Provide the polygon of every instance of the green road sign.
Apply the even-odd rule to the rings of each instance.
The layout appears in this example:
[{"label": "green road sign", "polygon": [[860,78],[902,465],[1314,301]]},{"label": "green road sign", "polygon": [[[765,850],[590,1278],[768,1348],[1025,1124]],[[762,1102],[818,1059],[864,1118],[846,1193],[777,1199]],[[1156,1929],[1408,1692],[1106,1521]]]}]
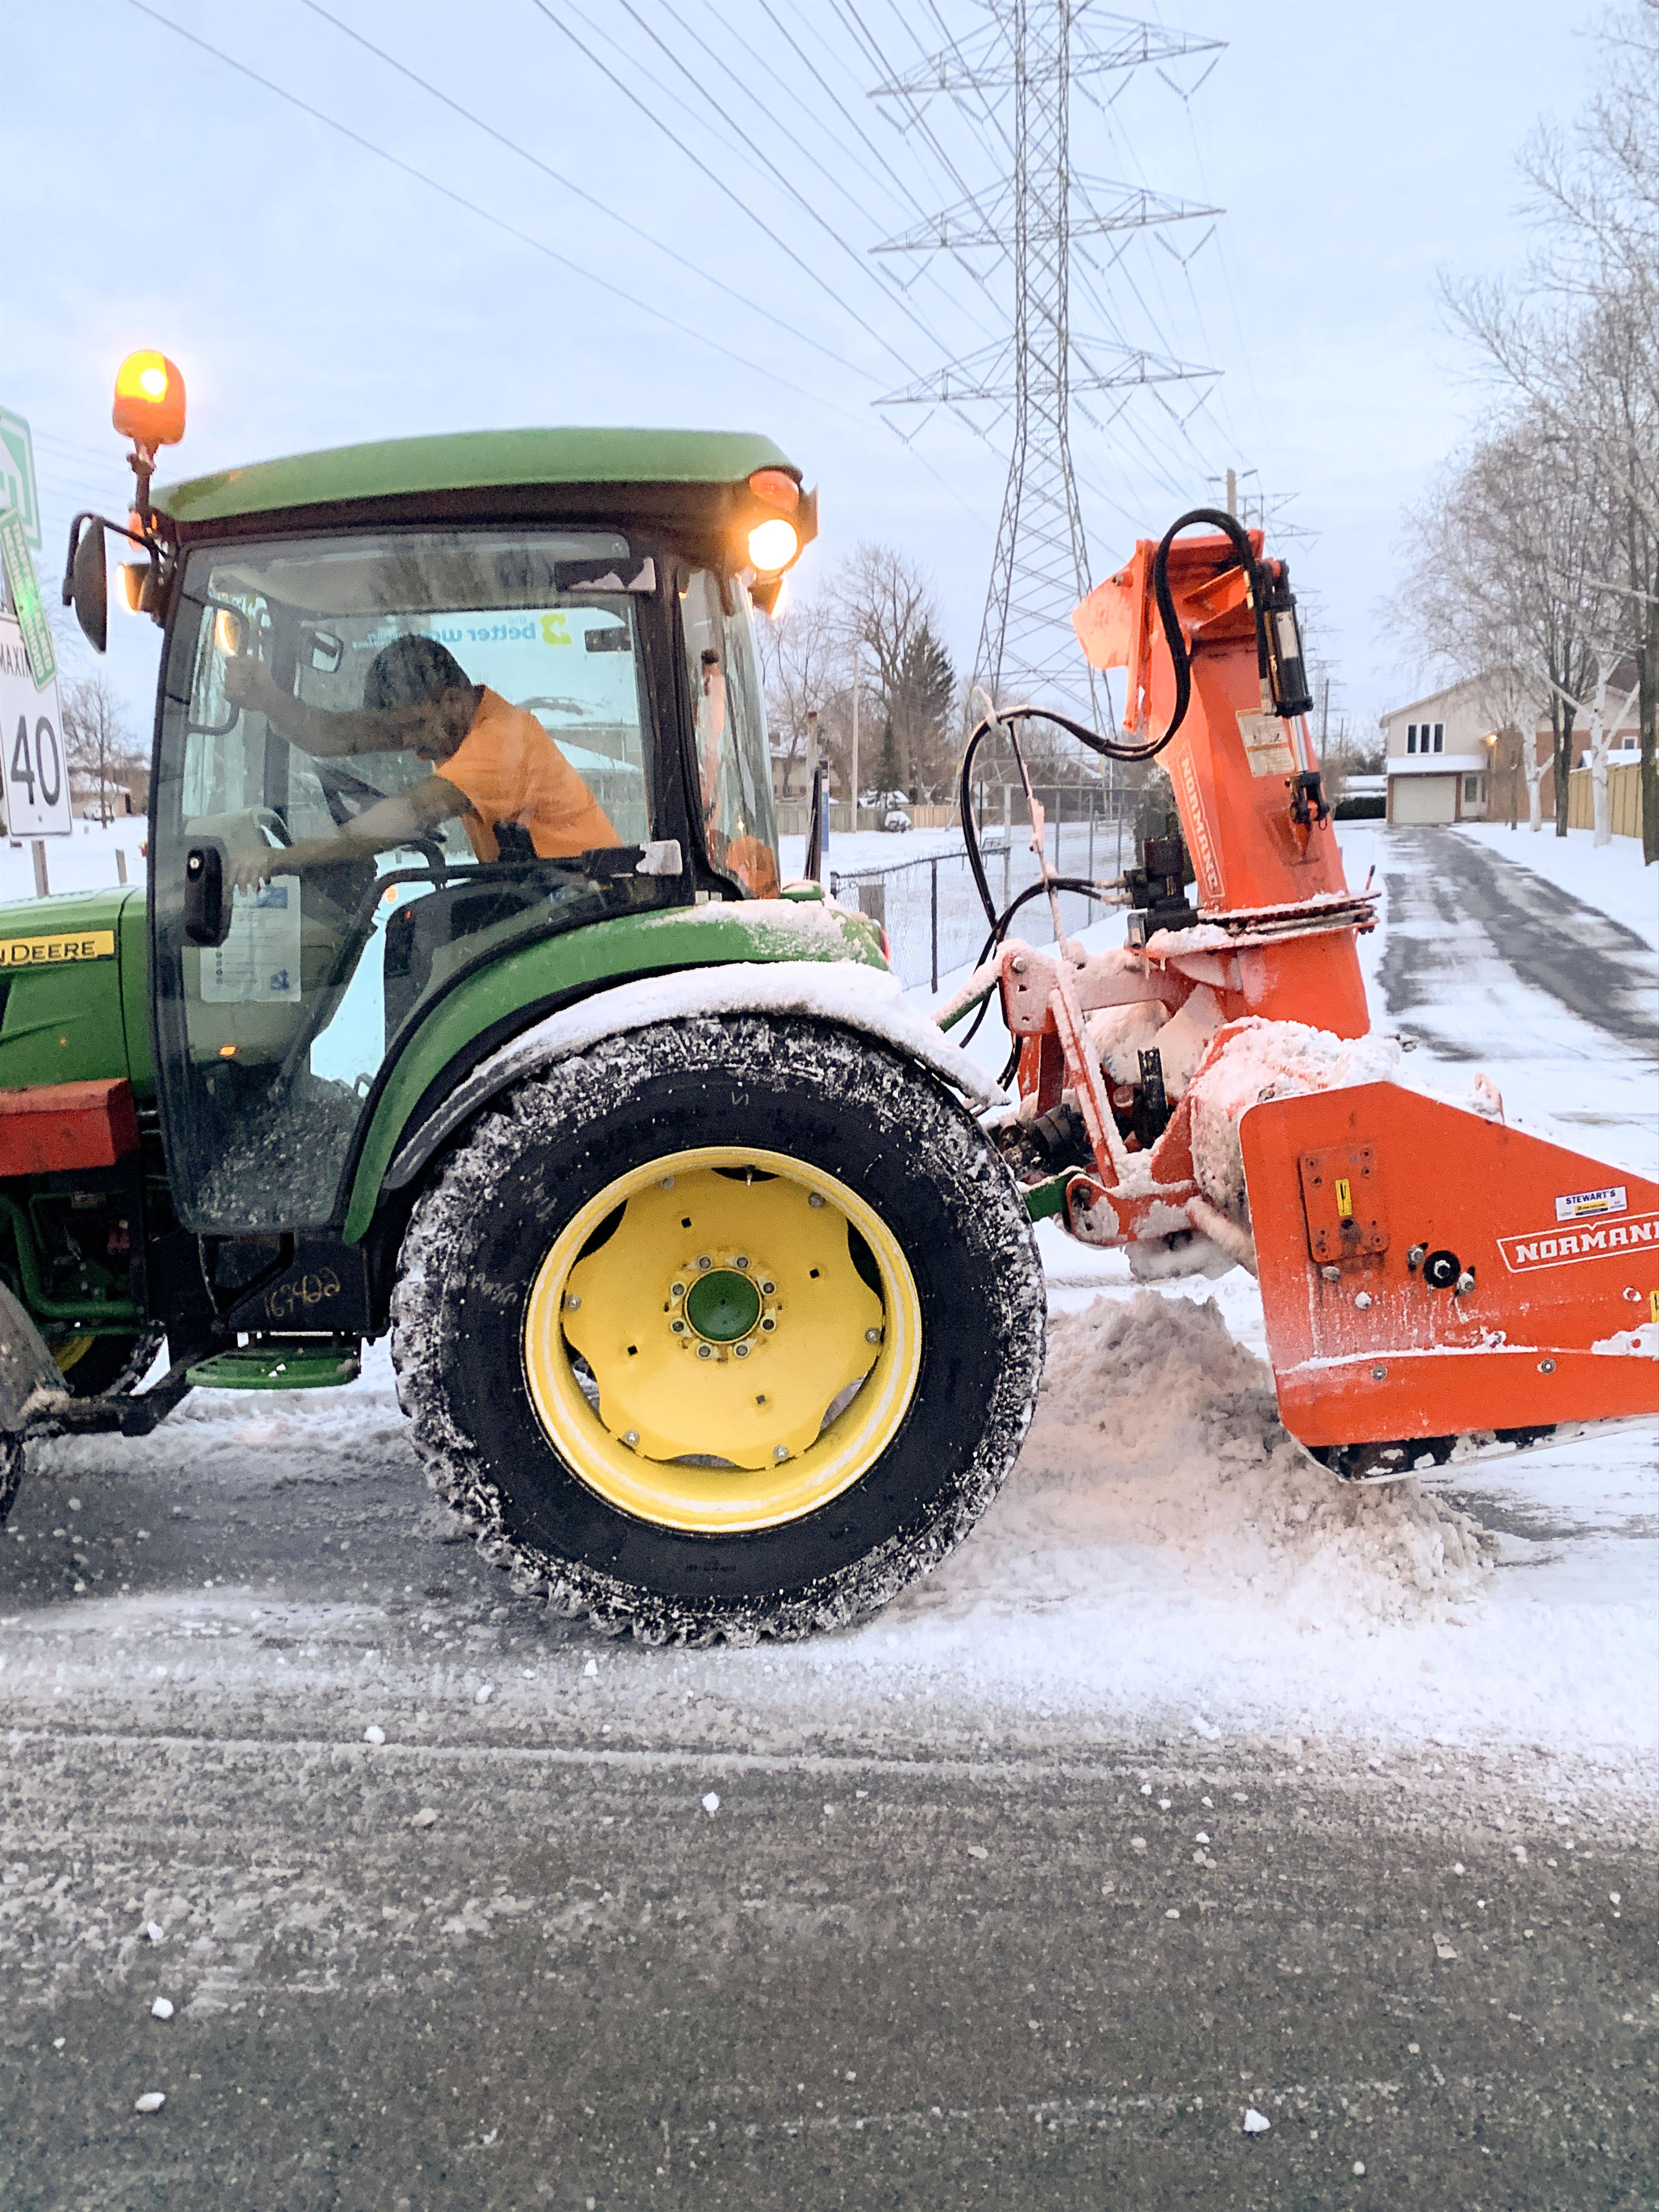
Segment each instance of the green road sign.
[{"label": "green road sign", "polygon": [[29,426],[25,419],[0,406],[0,507],[9,507],[21,513],[27,544],[37,550],[42,546],[40,503]]},{"label": "green road sign", "polygon": [[16,507],[0,508],[0,544],[10,610],[19,623],[35,688],[42,690],[54,681],[57,671],[52,634],[29,549],[22,515]]}]

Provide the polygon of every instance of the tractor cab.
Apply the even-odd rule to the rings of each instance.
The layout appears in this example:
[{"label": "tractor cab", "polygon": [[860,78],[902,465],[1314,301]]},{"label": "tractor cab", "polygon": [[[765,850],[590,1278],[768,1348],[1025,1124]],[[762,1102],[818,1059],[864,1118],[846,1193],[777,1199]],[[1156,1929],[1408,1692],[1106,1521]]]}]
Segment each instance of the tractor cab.
[{"label": "tractor cab", "polygon": [[175,1210],[197,1236],[321,1230],[339,1220],[355,1146],[387,1070],[459,981],[527,946],[600,921],[710,900],[774,897],[781,876],[751,605],[769,603],[816,520],[796,473],[767,441],[743,436],[653,432],[527,431],[398,441],[236,470],[156,492],[144,532],[150,564],[127,595],[166,621],[153,791],[151,947],[157,1079]]}]

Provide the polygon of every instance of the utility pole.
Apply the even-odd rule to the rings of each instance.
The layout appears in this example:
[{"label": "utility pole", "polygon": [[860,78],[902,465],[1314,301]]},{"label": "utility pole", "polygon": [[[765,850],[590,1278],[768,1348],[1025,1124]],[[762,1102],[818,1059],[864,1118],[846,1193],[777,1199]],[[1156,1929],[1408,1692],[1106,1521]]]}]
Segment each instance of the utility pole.
[{"label": "utility pole", "polygon": [[1109,698],[1078,649],[1068,617],[1092,581],[1071,453],[1071,411],[1075,396],[1214,374],[1143,349],[1073,332],[1069,308],[1072,264],[1096,238],[1220,213],[1137,186],[1087,176],[1073,166],[1070,91],[1099,76],[1220,49],[1224,43],[1117,18],[1089,18],[1086,0],[984,0],[990,26],[876,89],[876,96],[899,100],[915,121],[927,100],[943,93],[962,104],[985,137],[985,117],[1006,103],[1012,106],[1011,172],[995,185],[872,249],[915,257],[946,253],[969,263],[986,251],[1008,260],[1013,283],[1010,335],[874,403],[880,407],[995,403],[1013,411],[1008,472],[973,678],[994,700],[1056,697],[1097,729],[1113,725]]},{"label": "utility pole", "polygon": [[806,712],[809,805],[808,845],[805,870],[808,877],[827,882],[826,860],[830,833],[828,777],[820,758],[818,738],[818,711],[815,708]]},{"label": "utility pole", "polygon": [[860,801],[860,644],[855,639],[852,647],[852,695],[850,761],[851,800],[851,828],[855,834],[858,829],[857,815]]},{"label": "utility pole", "polygon": [[1226,511],[1230,517],[1237,519],[1238,511],[1237,503],[1237,477],[1236,468],[1230,466],[1226,471],[1226,489],[1225,494]]}]

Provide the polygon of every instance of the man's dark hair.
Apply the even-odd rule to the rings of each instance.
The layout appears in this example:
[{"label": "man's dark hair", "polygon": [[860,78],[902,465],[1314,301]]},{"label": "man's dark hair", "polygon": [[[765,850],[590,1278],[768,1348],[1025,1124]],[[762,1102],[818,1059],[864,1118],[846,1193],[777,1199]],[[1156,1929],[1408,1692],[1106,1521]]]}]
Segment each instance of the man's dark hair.
[{"label": "man's dark hair", "polygon": [[470,680],[456,659],[441,642],[425,635],[411,634],[398,637],[377,653],[367,673],[362,705],[369,709],[436,703],[447,690],[471,690]]}]

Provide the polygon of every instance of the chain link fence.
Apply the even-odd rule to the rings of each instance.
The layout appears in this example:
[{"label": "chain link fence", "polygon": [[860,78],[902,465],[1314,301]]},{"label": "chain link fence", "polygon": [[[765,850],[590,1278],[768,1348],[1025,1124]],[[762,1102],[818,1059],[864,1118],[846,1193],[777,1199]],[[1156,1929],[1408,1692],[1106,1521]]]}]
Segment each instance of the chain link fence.
[{"label": "chain link fence", "polygon": [[[941,979],[975,961],[989,931],[969,868],[965,846],[887,866],[830,872],[830,896],[872,916],[887,933],[891,967],[908,988],[939,990]],[[1134,861],[1134,794],[1124,794],[1120,808],[1110,805],[1119,795],[1064,787],[1036,793],[1045,809],[1045,853],[1054,873],[1096,882],[1110,881]],[[1000,913],[1040,875],[1025,825],[1012,816],[1006,826],[986,823],[981,831],[981,853],[992,896]],[[1036,943],[1048,943],[1054,935],[1048,902],[1038,897],[1022,908],[1011,932]],[[1061,926],[1069,936],[1100,917],[1102,908],[1079,894],[1061,893]]]}]

